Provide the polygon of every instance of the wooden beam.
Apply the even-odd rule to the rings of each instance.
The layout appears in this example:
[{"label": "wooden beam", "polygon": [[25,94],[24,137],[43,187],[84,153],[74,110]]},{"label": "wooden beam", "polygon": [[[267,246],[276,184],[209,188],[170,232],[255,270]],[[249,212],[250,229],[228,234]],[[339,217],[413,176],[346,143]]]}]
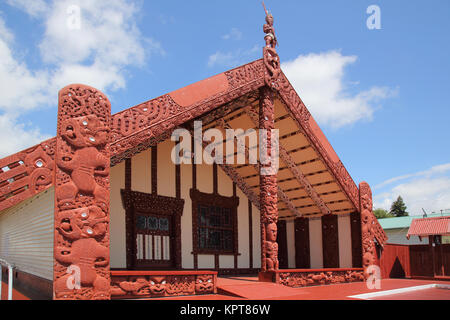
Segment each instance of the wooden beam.
[{"label": "wooden beam", "polygon": [[[277,190],[278,195],[283,202],[292,213],[298,216],[301,216],[301,214],[296,208],[294,204],[290,201],[288,197],[280,187],[278,185],[278,192]],[[220,119],[216,122],[221,128],[225,130],[228,129],[233,129],[230,125],[225,122],[224,119]],[[243,145],[243,146],[245,150],[245,156],[247,160],[250,164],[250,153],[249,148],[245,145]],[[251,164],[258,173],[260,172],[260,166],[257,162],[257,164]],[[234,137],[236,141],[237,144],[241,141],[236,138],[238,137]]]},{"label": "wooden beam", "polygon": [[[299,183],[305,190],[309,196],[320,210],[322,214],[326,215],[331,213],[331,210],[327,207],[325,203],[314,189],[307,179],[295,163],[295,162],[286,150],[282,146],[280,141],[279,148],[279,156],[287,166],[295,178]],[[255,125],[258,123],[258,115],[256,111],[249,108],[245,111]],[[299,213],[298,216],[302,216]]]}]

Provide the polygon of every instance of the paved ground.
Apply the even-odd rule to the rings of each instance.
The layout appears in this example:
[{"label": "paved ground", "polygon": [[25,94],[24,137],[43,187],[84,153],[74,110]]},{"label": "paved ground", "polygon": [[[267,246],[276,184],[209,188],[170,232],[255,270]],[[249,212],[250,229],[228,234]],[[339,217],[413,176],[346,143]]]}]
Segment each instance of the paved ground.
[{"label": "paved ground", "polygon": [[[381,282],[381,288],[373,290],[367,288],[366,284],[362,282],[310,287],[300,288],[291,288],[271,283],[264,283],[258,282],[256,277],[218,277],[219,295],[190,297],[190,299],[197,300],[209,300],[216,296],[220,300],[227,299],[260,300],[358,300],[349,296],[367,293],[432,284],[439,284],[449,285],[449,281],[434,281],[399,279],[383,279]],[[383,300],[450,300],[450,290],[446,289],[426,289],[408,293],[379,297],[376,299]],[[188,297],[179,297],[175,298],[164,298],[167,299],[173,299],[182,300]]]},{"label": "paved ground", "polygon": [[[161,298],[167,300],[269,300],[354,300],[351,296],[368,293],[433,284],[441,284],[449,286],[450,282],[446,281],[413,280],[405,279],[383,279],[381,282],[381,289],[369,290],[364,282],[300,288],[291,288],[271,283],[266,283],[258,282],[257,277],[219,277],[218,282],[219,292],[215,295],[171,297],[172,298]],[[450,289],[431,288],[372,298],[378,300],[450,300]],[[30,300],[19,292],[14,289],[13,294],[13,300]],[[3,282],[2,289],[2,300],[7,300],[7,285]]]},{"label": "paved ground", "polygon": [[[30,300],[29,298],[25,296],[17,290],[13,289],[13,300]],[[2,286],[1,297],[2,300],[7,300],[8,298],[8,286],[6,283],[2,282]]]}]

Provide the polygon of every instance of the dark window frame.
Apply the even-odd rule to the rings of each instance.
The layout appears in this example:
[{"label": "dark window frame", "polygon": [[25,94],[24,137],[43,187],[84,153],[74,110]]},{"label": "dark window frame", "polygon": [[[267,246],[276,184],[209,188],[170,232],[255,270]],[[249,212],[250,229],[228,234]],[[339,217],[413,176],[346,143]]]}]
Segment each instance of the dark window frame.
[{"label": "dark window frame", "polygon": [[[238,238],[237,215],[237,210],[239,203],[239,198],[236,196],[228,197],[222,196],[216,193],[210,194],[201,192],[195,189],[191,189],[190,194],[192,202],[192,220],[193,242],[193,254],[233,255],[238,254]],[[200,238],[199,234],[201,229],[224,231],[231,231],[231,248],[225,250],[222,237],[220,248],[215,249],[210,247],[202,248],[199,243]],[[201,214],[199,210],[201,207],[210,209],[211,208],[219,208],[222,210],[229,210],[231,220],[228,226],[210,226],[202,225],[199,221]],[[215,215],[209,212],[208,215]]]}]

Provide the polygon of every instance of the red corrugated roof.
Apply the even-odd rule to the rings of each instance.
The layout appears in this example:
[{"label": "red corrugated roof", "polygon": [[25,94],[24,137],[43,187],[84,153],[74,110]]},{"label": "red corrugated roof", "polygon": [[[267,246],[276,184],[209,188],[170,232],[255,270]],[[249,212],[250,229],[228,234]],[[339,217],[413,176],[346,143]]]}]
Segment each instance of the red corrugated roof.
[{"label": "red corrugated roof", "polygon": [[423,237],[421,236],[438,235],[450,235],[450,216],[446,216],[444,217],[427,218],[417,219],[413,220],[410,227],[407,236],[408,240],[411,235],[418,236]]}]

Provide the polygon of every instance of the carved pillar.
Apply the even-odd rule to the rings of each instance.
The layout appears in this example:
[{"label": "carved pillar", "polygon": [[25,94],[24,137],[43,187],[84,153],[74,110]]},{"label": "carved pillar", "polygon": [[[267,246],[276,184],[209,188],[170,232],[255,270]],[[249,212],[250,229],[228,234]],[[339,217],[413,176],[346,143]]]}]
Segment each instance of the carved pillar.
[{"label": "carved pillar", "polygon": [[376,250],[374,240],[374,234],[373,225],[375,218],[373,214],[372,199],[372,193],[370,187],[366,182],[362,182],[359,186],[360,200],[361,224],[362,250],[362,265],[364,269],[364,274],[366,278],[369,276],[367,269],[369,266],[375,264]]},{"label": "carved pillar", "polygon": [[[277,237],[278,207],[277,209],[278,193],[277,178],[276,174],[264,175],[260,170],[260,203],[261,225],[261,256],[262,254],[261,268],[261,272],[278,270],[278,245],[276,241]],[[267,135],[260,134],[260,149],[264,144],[267,149],[267,157],[271,158],[272,152],[276,151],[271,149],[272,141],[271,130],[274,129],[274,112],[273,91],[266,86],[260,89],[259,124],[259,129],[267,131]],[[272,164],[265,164],[261,163],[261,170],[270,166]]]},{"label": "carved pillar", "polygon": [[110,299],[109,235],[110,183],[109,179],[110,169],[109,132],[111,117],[111,106],[106,96],[96,89],[82,85],[72,85],[62,89],[59,93],[58,120],[55,160],[55,198],[54,279],[53,286],[55,299]]}]

